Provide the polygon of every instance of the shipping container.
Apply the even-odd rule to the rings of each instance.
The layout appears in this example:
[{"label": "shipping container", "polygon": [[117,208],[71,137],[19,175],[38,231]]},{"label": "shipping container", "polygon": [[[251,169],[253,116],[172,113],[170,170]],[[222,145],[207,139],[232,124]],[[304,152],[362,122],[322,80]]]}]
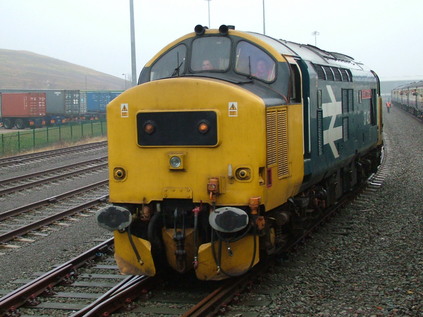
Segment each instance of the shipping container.
[{"label": "shipping container", "polygon": [[80,108],[80,90],[36,90],[14,89],[1,89],[0,92],[3,93],[46,93],[46,115],[77,115],[81,113]]},{"label": "shipping container", "polygon": [[83,109],[83,113],[105,113],[107,104],[120,94],[123,92],[121,91],[81,91],[81,109]]},{"label": "shipping container", "polygon": [[[59,125],[67,122],[85,120],[92,120],[105,119],[105,111],[107,104],[117,96],[123,92],[121,91],[89,91],[52,89],[46,90],[5,89],[0,89],[0,93],[16,93],[20,94],[27,93],[44,93],[46,97],[46,107],[42,122],[47,125]],[[22,125],[22,120],[18,120],[19,128],[26,127],[33,122],[29,119],[27,124]],[[6,121],[6,126],[10,126],[11,122],[11,118]],[[37,127],[39,124],[39,120],[37,120]],[[0,117],[0,121],[5,122]]]},{"label": "shipping container", "polygon": [[1,93],[1,101],[0,105],[1,109],[1,115],[3,126],[8,129],[12,128],[15,126],[20,129],[29,126],[34,126],[34,127],[42,125],[46,114],[46,93]]},{"label": "shipping container", "polygon": [[77,115],[81,113],[80,106],[80,91],[78,90],[66,90],[64,91],[65,95],[65,104],[64,113],[68,115]]}]

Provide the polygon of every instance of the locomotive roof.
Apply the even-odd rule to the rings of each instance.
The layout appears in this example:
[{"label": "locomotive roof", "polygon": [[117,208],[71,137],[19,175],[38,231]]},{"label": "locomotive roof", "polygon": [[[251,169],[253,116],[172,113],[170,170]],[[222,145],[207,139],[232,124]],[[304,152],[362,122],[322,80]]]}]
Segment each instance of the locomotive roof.
[{"label": "locomotive roof", "polygon": [[245,32],[256,37],[270,45],[274,48],[279,51],[280,54],[296,57],[309,61],[316,64],[326,65],[342,67],[352,69],[363,70],[367,68],[361,63],[356,61],[351,57],[341,53],[325,51],[315,46],[308,44],[301,44],[281,39],[279,40],[273,38],[259,33],[249,32]]}]

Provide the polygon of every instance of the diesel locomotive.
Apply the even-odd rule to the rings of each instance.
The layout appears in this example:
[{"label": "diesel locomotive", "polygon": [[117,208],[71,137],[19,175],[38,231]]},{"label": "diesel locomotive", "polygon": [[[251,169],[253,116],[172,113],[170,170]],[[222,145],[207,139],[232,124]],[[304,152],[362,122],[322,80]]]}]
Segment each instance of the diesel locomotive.
[{"label": "diesel locomotive", "polygon": [[262,34],[237,31],[234,27],[223,25],[217,30],[197,25],[194,32],[181,37],[164,48],[147,63],[140,74],[138,85],[117,96],[107,107],[110,205],[96,213],[99,225],[114,232],[116,261],[122,273],[154,275],[161,270],[169,267],[181,273],[193,270],[199,280],[217,280],[244,274],[267,255],[281,252],[295,235],[305,230],[313,220],[320,217],[345,194],[366,180],[369,175],[377,170],[381,158],[382,132],[380,86],[377,74],[347,55],[325,51],[316,47],[273,38]]}]

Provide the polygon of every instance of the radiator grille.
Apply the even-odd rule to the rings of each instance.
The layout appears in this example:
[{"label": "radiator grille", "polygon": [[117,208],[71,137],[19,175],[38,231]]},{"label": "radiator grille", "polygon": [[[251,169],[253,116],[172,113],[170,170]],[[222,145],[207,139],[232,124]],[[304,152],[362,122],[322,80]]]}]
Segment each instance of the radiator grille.
[{"label": "radiator grille", "polygon": [[269,166],[277,164],[278,177],[281,178],[289,175],[288,152],[288,134],[287,109],[269,109],[267,113],[267,165]]}]

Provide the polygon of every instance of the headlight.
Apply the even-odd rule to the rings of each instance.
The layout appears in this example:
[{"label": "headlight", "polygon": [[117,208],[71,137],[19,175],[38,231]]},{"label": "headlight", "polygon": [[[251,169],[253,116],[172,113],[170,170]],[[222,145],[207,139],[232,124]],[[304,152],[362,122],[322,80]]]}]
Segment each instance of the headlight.
[{"label": "headlight", "polygon": [[180,167],[182,162],[181,163],[181,158],[177,156],[172,156],[170,159],[170,166],[173,168],[178,168]]},{"label": "headlight", "polygon": [[184,154],[169,154],[169,168],[172,169],[176,170],[180,170],[184,169]]}]

